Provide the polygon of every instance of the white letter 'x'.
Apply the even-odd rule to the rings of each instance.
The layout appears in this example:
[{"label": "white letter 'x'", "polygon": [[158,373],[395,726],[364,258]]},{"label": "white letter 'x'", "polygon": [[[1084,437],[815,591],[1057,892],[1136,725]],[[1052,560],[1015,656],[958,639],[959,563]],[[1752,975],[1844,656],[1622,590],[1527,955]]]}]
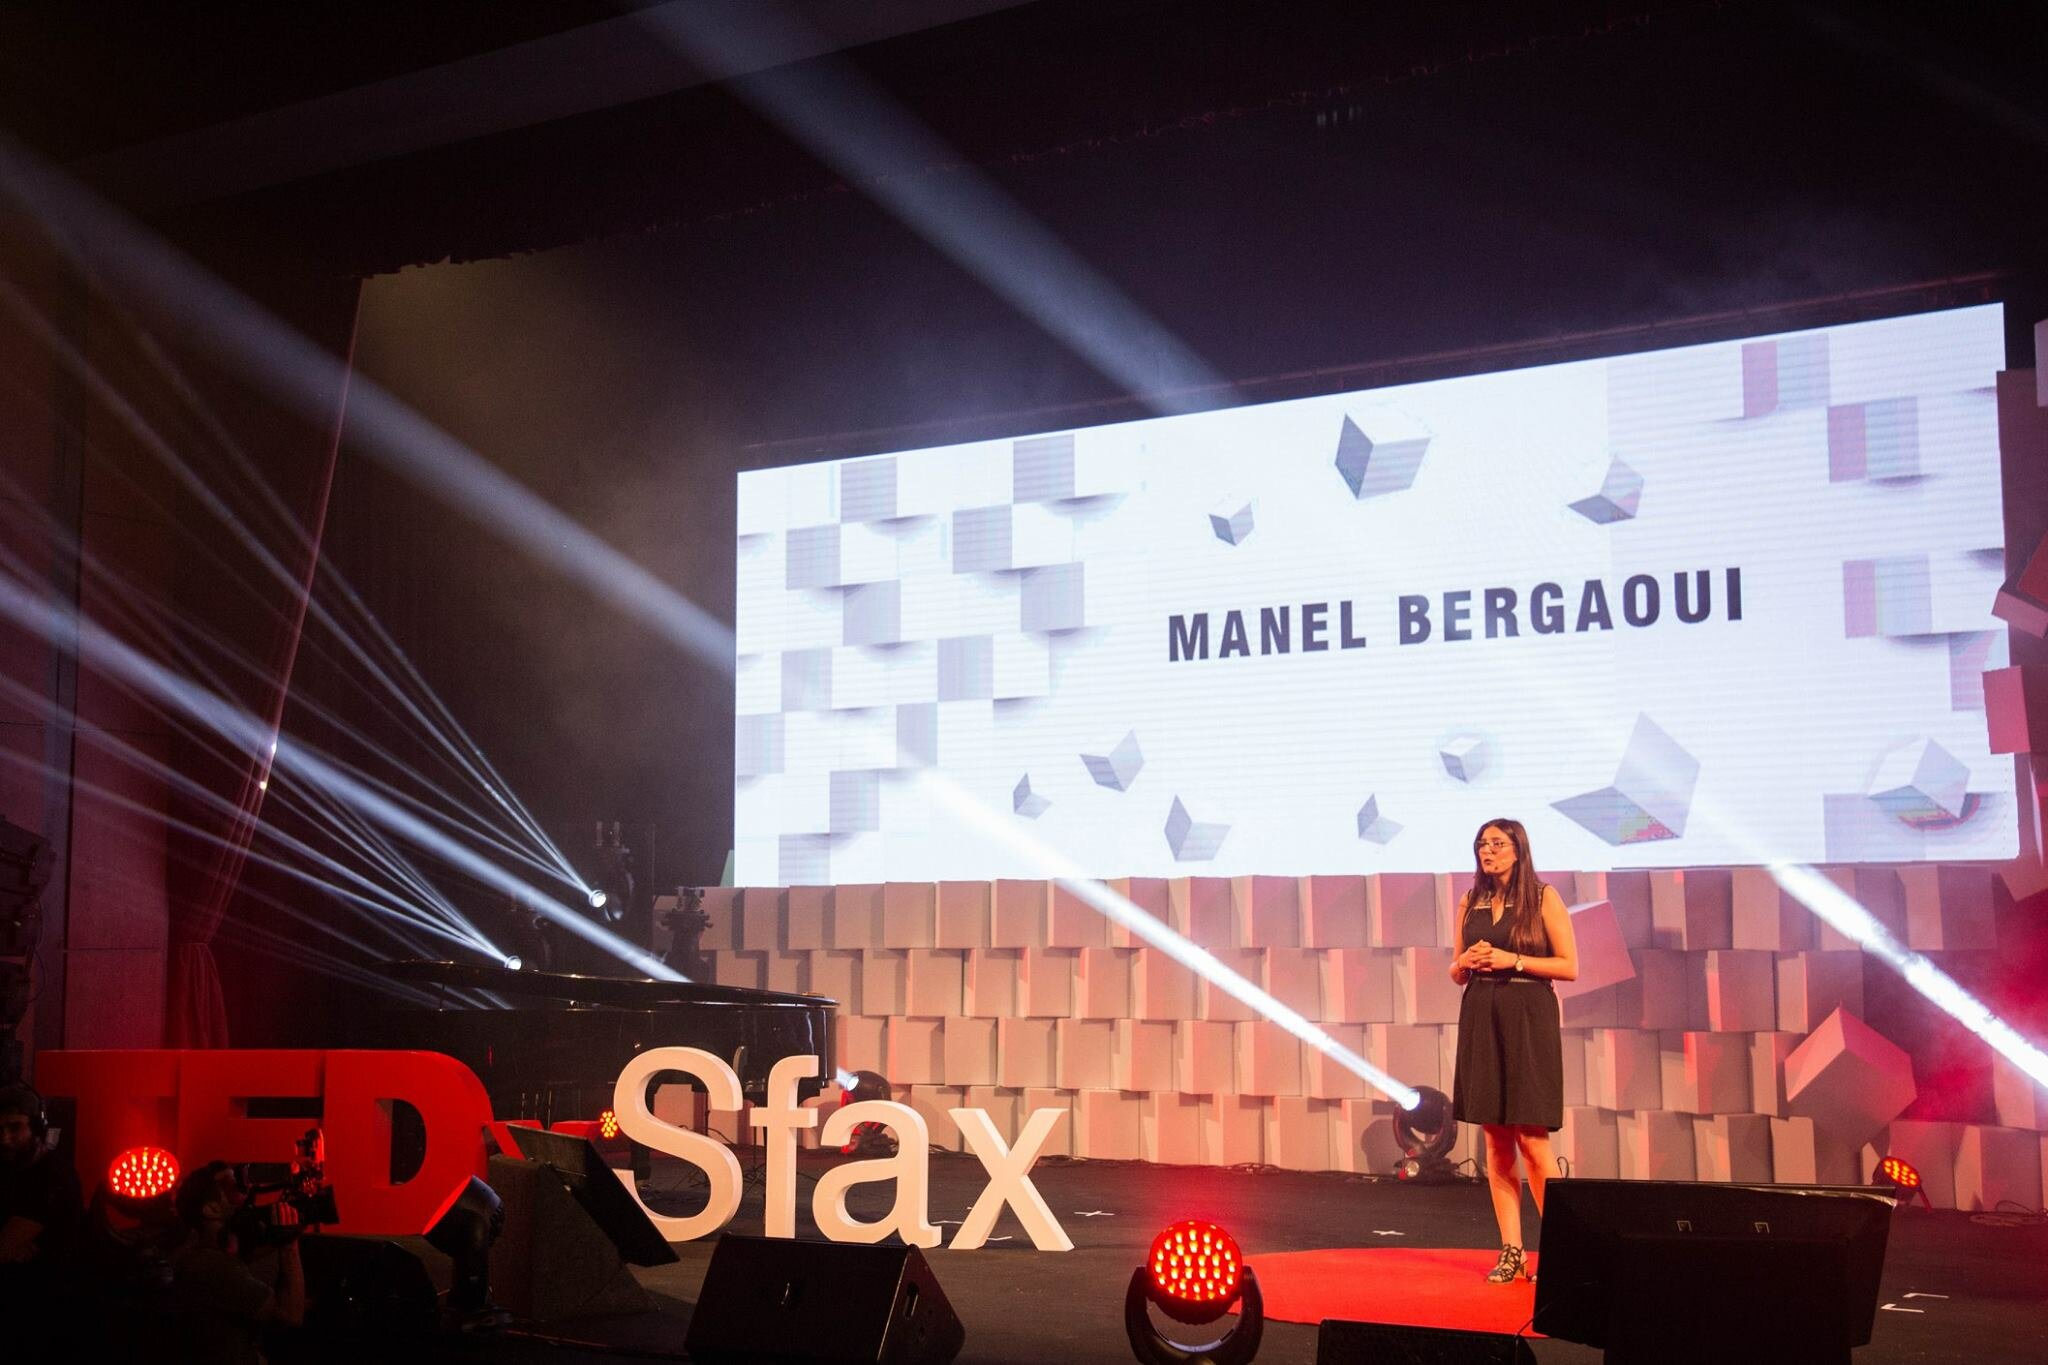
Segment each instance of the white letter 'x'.
[{"label": "white letter 'x'", "polygon": [[988,1171],[990,1179],[948,1248],[954,1250],[970,1250],[982,1247],[1004,1205],[1010,1205],[1038,1250],[1069,1251],[1074,1246],[1029,1179],[1028,1172],[1056,1124],[1068,1111],[1056,1109],[1035,1109],[1022,1128],[1014,1150],[1006,1145],[984,1109],[957,1108],[949,1110],[966,1142]]}]

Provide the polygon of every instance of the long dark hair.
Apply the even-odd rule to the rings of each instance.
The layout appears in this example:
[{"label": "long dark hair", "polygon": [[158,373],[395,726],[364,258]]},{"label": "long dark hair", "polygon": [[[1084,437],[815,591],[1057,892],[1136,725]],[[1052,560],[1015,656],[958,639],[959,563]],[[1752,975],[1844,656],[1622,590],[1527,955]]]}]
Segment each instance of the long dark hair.
[{"label": "long dark hair", "polygon": [[[1509,921],[1509,941],[1514,951],[1528,955],[1540,954],[1548,943],[1541,916],[1544,887],[1532,860],[1527,832],[1522,823],[1505,817],[1487,820],[1474,837],[1475,872],[1467,902],[1467,913],[1499,894],[1506,902]],[[1504,884],[1481,866],[1477,846],[1489,829],[1497,830],[1513,843],[1517,859]]]}]

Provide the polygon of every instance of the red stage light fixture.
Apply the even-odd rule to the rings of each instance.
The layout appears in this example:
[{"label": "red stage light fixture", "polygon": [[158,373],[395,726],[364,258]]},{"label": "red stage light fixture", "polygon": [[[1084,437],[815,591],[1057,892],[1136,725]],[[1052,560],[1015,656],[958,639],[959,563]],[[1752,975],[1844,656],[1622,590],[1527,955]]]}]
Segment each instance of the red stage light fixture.
[{"label": "red stage light fixture", "polygon": [[169,1195],[176,1187],[180,1177],[179,1163],[170,1151],[150,1146],[129,1148],[117,1155],[109,1166],[106,1178],[109,1195],[125,1201],[143,1202]]},{"label": "red stage light fixture", "polygon": [[1926,1193],[1920,1174],[1912,1164],[1897,1156],[1886,1155],[1879,1164],[1872,1183],[1879,1186],[1888,1186],[1908,1204],[1916,1194],[1925,1206],[1931,1209],[1931,1201]]},{"label": "red stage light fixture", "polygon": [[1157,1303],[1181,1322],[1204,1323],[1219,1315],[1238,1294],[1243,1267],[1240,1252],[1233,1238],[1218,1225],[1189,1219],[1165,1229],[1155,1238],[1146,1263]]},{"label": "red stage light fixture", "polygon": [[[1217,1224],[1203,1220],[1185,1220],[1167,1227],[1154,1239],[1146,1259],[1135,1271],[1126,1294],[1125,1325],[1135,1357],[1146,1365],[1188,1365],[1191,1361],[1211,1365],[1246,1365],[1256,1353],[1263,1333],[1263,1301],[1255,1276],[1231,1235]],[[1169,1317],[1188,1326],[1205,1324],[1223,1318],[1235,1302],[1239,1319],[1219,1339],[1194,1346],[1164,1338],[1150,1316],[1148,1305],[1156,1306]]]}]

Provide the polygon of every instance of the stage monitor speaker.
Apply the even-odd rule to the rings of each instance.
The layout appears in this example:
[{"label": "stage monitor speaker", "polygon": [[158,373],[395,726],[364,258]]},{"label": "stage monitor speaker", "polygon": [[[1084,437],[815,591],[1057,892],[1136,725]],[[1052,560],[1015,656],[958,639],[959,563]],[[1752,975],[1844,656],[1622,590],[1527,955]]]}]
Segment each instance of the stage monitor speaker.
[{"label": "stage monitor speaker", "polygon": [[1535,1358],[1526,1341],[1516,1336],[1483,1332],[1327,1319],[1319,1325],[1316,1365],[1535,1365]]},{"label": "stage monitor speaker", "polygon": [[512,1124],[508,1129],[522,1156],[552,1172],[568,1192],[615,1245],[621,1258],[632,1265],[651,1266],[676,1263],[678,1256],[622,1182],[631,1175],[610,1166],[587,1138]]},{"label": "stage monitor speaker", "polygon": [[1712,1183],[1558,1179],[1547,1187],[1534,1328],[1547,1336],[1602,1347],[1615,1365],[1641,1361],[1669,1365],[1727,1361],[1848,1364],[1852,1347],[1869,1342],[1893,1204],[1888,1194],[1862,1187],[1750,1186]]},{"label": "stage monitor speaker", "polygon": [[751,1237],[727,1233],[721,1238],[712,1257],[685,1340],[686,1353],[695,1362],[830,1362],[834,1365],[946,1365],[964,1345],[964,1330],[922,1253],[914,1247],[846,1244]]},{"label": "stage monitor speaker", "polygon": [[[623,1315],[649,1311],[654,1303],[620,1256],[618,1233],[601,1225],[555,1167],[517,1158],[494,1156],[489,1161],[489,1183],[503,1201],[504,1226],[490,1253],[491,1297],[519,1318],[543,1322],[607,1314]],[[625,1194],[616,1175],[607,1170],[605,1178],[644,1224],[646,1216]]]}]

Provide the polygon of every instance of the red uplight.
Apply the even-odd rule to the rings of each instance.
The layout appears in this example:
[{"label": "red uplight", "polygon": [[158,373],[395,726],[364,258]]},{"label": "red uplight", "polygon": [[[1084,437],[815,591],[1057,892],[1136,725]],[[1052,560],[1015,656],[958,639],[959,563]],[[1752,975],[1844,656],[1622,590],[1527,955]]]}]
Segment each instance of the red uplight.
[{"label": "red uplight", "polygon": [[598,1120],[598,1128],[601,1137],[607,1141],[619,1138],[621,1130],[616,1112],[611,1108],[606,1108],[601,1113]]},{"label": "red uplight", "polygon": [[125,1150],[114,1159],[107,1172],[108,1191],[119,1199],[148,1200],[170,1193],[176,1186],[181,1172],[174,1154],[159,1148],[144,1146]]},{"label": "red uplight", "polygon": [[1147,1260],[1147,1271],[1158,1294],[1184,1305],[1219,1307],[1228,1303],[1239,1293],[1243,1269],[1241,1253],[1233,1238],[1215,1223],[1187,1219],[1163,1230],[1153,1242]]},{"label": "red uplight", "polygon": [[1922,1185],[1921,1176],[1913,1166],[1902,1159],[1892,1156],[1886,1156],[1879,1165],[1884,1178],[1899,1189],[1916,1190]]}]

